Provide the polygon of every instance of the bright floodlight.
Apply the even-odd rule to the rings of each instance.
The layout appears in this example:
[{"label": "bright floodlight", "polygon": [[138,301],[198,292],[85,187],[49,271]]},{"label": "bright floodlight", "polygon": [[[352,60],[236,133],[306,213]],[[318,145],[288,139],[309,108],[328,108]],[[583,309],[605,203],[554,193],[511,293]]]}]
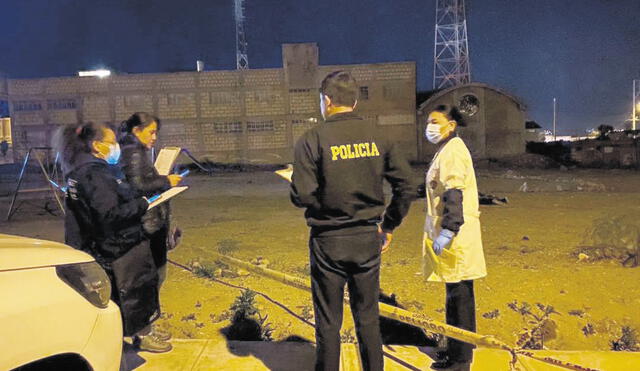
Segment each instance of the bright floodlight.
[{"label": "bright floodlight", "polygon": [[100,70],[83,71],[79,71],[78,74],[81,77],[86,77],[90,76],[103,78],[111,75],[111,71],[110,70],[102,69],[98,69]]}]

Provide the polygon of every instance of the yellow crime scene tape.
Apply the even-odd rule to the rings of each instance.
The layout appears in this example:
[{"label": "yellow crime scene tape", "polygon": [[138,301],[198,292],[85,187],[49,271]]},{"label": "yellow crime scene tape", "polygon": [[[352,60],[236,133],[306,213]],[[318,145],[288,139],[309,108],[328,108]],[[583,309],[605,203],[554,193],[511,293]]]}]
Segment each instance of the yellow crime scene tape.
[{"label": "yellow crime scene tape", "polygon": [[[518,356],[524,356],[535,360],[566,369],[578,371],[600,371],[600,370],[557,359],[547,356],[538,356],[528,351],[514,348],[492,336],[483,335],[462,329],[431,319],[424,315],[410,312],[406,310],[383,303],[379,303],[379,312],[381,316],[395,320],[421,328],[430,332],[439,334],[478,346],[507,351],[513,356],[510,364],[511,370],[533,370],[524,364]],[[309,280],[287,274],[214,252],[213,254],[215,258],[225,263],[257,274],[306,291],[311,291],[311,285]]]}]

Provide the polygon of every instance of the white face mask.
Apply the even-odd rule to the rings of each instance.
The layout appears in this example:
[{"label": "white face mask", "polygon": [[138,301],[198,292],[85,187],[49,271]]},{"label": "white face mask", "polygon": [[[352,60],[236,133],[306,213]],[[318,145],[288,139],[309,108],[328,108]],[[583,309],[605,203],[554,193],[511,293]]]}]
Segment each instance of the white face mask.
[{"label": "white face mask", "polygon": [[443,140],[443,136],[441,132],[440,126],[436,124],[428,124],[425,131],[425,135],[428,141],[434,144],[436,144]]},{"label": "white face mask", "polygon": [[324,120],[325,118],[326,120],[326,109],[325,102],[323,98],[324,97],[322,93],[320,93],[320,108],[321,114]]},{"label": "white face mask", "polygon": [[114,165],[118,163],[121,154],[120,147],[118,143],[116,143],[112,145],[111,144],[109,153],[106,158],[106,162],[112,165]]}]

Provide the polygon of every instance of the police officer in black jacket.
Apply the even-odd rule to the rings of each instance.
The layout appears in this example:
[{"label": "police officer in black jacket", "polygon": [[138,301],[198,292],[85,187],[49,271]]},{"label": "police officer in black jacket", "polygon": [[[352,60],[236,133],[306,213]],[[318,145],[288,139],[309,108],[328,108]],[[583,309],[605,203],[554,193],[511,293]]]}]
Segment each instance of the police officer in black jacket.
[{"label": "police officer in black jacket", "polygon": [[[320,89],[321,107],[324,123],[306,132],[295,145],[295,158],[291,189],[291,199],[296,206],[306,208],[305,216],[310,227],[310,260],[313,298],[316,326],[316,370],[338,370],[340,354],[340,330],[342,322],[343,292],[346,283],[348,288],[362,362],[365,370],[383,370],[383,360],[378,307],[381,252],[388,248],[393,231],[405,216],[416,193],[411,168],[396,146],[375,123],[362,119],[353,112],[357,102],[359,88],[351,75],[343,70],[330,73],[323,81]],[[386,208],[383,189],[384,178],[392,185],[392,200]]]},{"label": "police officer in black jacket", "polygon": [[65,243],[91,254],[108,274],[112,284],[112,298],[121,308],[125,336],[141,335],[134,339],[141,350],[156,352],[171,351],[171,344],[147,336],[151,322],[159,318],[159,306],[157,286],[158,278],[148,241],[143,232],[141,218],[147,212],[148,202],[144,197],[136,197],[129,185],[118,176],[115,165],[118,161],[120,150],[113,131],[104,125],[88,123],[77,126],[69,126],[61,128],[55,141],[62,156],[67,188],[65,200],[68,212],[65,217]]}]

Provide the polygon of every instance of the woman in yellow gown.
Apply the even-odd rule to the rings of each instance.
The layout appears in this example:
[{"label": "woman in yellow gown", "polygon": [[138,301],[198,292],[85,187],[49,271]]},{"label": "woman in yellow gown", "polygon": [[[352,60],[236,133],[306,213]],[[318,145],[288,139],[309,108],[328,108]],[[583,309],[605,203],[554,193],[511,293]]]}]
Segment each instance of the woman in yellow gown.
[{"label": "woman in yellow gown", "polygon": [[[429,114],[426,135],[428,140],[438,146],[438,150],[433,159],[427,173],[425,186],[427,203],[427,212],[424,230],[423,247],[423,267],[425,278],[429,281],[446,283],[446,319],[448,324],[471,331],[476,331],[473,280],[486,276],[486,266],[482,247],[478,195],[475,173],[470,153],[463,141],[456,134],[457,126],[465,126],[464,119],[456,107],[441,105]],[[452,370],[464,370],[470,367],[474,346],[449,338],[446,353],[431,367]]]}]

